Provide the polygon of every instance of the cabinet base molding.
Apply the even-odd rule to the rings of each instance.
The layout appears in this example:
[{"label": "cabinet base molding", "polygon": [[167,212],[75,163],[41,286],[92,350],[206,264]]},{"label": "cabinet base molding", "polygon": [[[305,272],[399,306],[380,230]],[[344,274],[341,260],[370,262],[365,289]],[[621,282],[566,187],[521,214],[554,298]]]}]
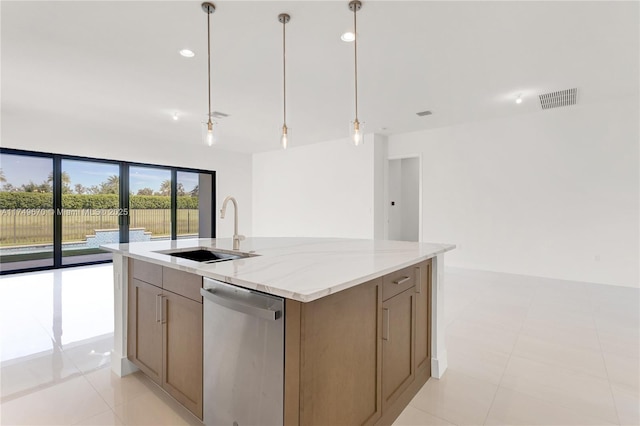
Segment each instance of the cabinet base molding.
[{"label": "cabinet base molding", "polygon": [[437,378],[442,378],[446,370],[448,365],[447,360],[447,351],[442,351],[444,352],[440,353],[438,358],[431,358],[431,376]]}]

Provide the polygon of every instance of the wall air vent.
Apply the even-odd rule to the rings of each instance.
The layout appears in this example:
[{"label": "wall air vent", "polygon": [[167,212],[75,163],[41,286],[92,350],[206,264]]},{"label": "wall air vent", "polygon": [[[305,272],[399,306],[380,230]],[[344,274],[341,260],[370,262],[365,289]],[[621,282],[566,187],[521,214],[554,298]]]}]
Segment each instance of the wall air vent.
[{"label": "wall air vent", "polygon": [[211,114],[211,117],[214,118],[224,118],[229,116],[230,115],[221,112],[215,111],[214,110]]},{"label": "wall air vent", "polygon": [[432,115],[432,112],[430,111],[420,111],[422,112],[418,112],[415,114],[421,117],[425,116]]},{"label": "wall air vent", "polygon": [[577,88],[570,89],[552,92],[540,95],[539,96],[541,107],[544,110],[554,108],[567,106],[576,104],[577,96]]}]

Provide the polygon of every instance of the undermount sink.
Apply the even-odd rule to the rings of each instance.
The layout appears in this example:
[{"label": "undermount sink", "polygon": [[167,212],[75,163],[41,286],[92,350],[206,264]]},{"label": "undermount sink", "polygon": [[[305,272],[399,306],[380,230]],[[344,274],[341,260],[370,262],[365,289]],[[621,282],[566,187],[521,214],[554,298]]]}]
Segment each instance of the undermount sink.
[{"label": "undermount sink", "polygon": [[242,253],[236,252],[232,253],[228,252],[203,248],[195,248],[197,249],[192,249],[173,251],[160,251],[157,253],[167,254],[174,257],[177,257],[203,263],[212,263],[237,259],[255,256],[254,254]]}]

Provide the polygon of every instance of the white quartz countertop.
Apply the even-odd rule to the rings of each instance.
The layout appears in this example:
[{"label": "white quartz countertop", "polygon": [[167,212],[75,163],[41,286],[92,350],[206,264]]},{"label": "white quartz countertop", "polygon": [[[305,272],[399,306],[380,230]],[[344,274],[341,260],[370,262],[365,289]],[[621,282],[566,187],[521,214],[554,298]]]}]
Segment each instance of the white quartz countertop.
[{"label": "white quartz countertop", "polygon": [[158,251],[181,250],[192,248],[212,248],[232,252],[232,239],[188,239],[101,245],[105,249],[130,257],[215,279],[244,287],[303,302],[309,302],[354,286],[453,249],[455,245],[396,241],[326,238],[249,238],[241,242],[239,251],[257,256],[209,264],[193,261],[164,254]]}]

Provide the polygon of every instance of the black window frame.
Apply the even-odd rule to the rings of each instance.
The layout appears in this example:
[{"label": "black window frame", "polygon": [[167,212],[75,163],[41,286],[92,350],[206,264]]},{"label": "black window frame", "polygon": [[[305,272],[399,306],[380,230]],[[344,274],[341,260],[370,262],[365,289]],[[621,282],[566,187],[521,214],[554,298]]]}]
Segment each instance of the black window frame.
[{"label": "black window frame", "polygon": [[[170,240],[177,240],[177,172],[185,172],[203,174],[210,174],[212,179],[211,209],[212,213],[216,211],[216,171],[176,166],[171,166],[82,156],[34,151],[0,147],[0,154],[13,155],[52,159],[53,177],[52,187],[54,212],[62,211],[62,161],[66,160],[100,162],[119,166],[119,209],[129,209],[130,196],[129,175],[129,167],[144,167],[169,170],[171,174],[171,231]],[[53,265],[0,271],[0,276],[28,272],[32,272],[81,266],[112,263],[112,260],[102,260],[69,264],[62,264],[62,215],[54,214],[53,227]],[[119,236],[120,244],[129,243],[129,214],[119,216]],[[211,213],[211,239],[216,237],[216,224],[215,215]]]}]

